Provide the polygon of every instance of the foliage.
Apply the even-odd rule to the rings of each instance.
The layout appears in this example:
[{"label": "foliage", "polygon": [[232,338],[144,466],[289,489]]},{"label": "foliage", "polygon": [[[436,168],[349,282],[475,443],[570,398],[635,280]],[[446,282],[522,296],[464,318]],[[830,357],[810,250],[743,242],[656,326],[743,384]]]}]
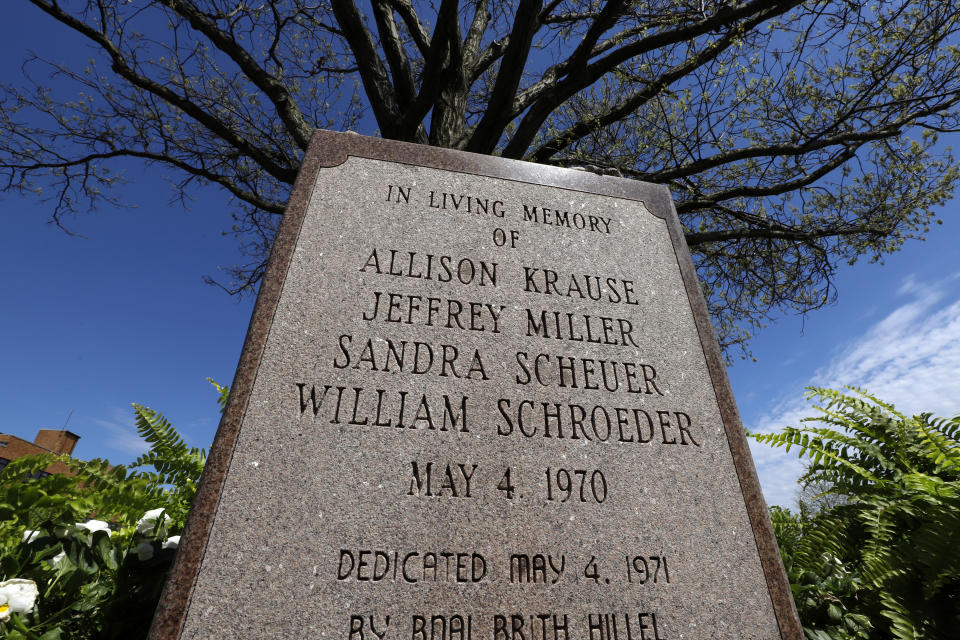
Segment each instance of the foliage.
[{"label": "foliage", "polygon": [[130,469],[147,469],[151,467],[156,471],[142,470],[139,475],[147,480],[154,493],[160,492],[167,513],[173,520],[179,530],[184,526],[206,459],[206,452],[202,449],[188,447],[172,425],[160,414],[139,404],[133,404],[138,432],[151,446],[149,451],[136,459]]},{"label": "foliage", "polygon": [[771,518],[799,616],[808,640],[863,640],[871,638],[872,627],[869,616],[857,612],[854,604],[860,588],[860,581],[846,566],[835,557],[827,554],[812,556],[806,552],[811,542],[803,537],[809,530],[811,523],[807,514],[792,514],[789,510],[774,506],[771,510]]},{"label": "foliage", "polygon": [[[41,592],[32,612],[16,614],[0,626],[10,640],[123,639],[145,637],[168,570],[172,562],[206,456],[204,450],[190,447],[163,416],[144,406],[134,404],[137,430],[151,447],[130,466],[112,466],[105,460],[82,461],[50,454],[16,459],[0,472],[0,572],[4,581],[13,578],[33,580]],[[36,477],[55,459],[66,463],[73,475],[58,474]],[[222,407],[229,391],[213,381]]]},{"label": "foliage", "polygon": [[[776,511],[773,519],[801,614],[810,638],[953,638],[960,623],[960,556],[955,552],[960,544],[960,417],[948,420],[923,414],[907,417],[892,406],[861,390],[850,388],[850,394],[815,388],[809,394],[820,401],[819,416],[807,419],[804,427],[788,427],[774,434],[752,434],[756,440],[787,449],[795,447],[811,464],[801,481],[829,487],[825,490],[843,499],[812,516]],[[856,633],[847,622],[852,619],[857,625]]]},{"label": "foliage", "polygon": [[29,0],[41,15],[90,45],[91,54],[64,61],[32,56],[23,67],[26,76],[0,87],[0,187],[50,200],[54,220],[116,197],[117,167],[131,160],[167,168],[180,177],[176,193],[185,199],[193,185],[218,185],[237,203],[234,229],[251,257],[224,286],[233,292],[252,291],[262,274],[267,251],[313,128],[359,129],[370,115],[384,137],[564,166],[575,166],[670,186],[723,345],[740,345],[771,313],[818,308],[833,298],[832,277],[838,264],[865,256],[875,260],[928,229],[934,207],[949,198],[959,175],[951,154],[937,143],[937,133],[958,130],[956,105],[960,99],[959,5],[938,0],[889,0],[872,4],[839,0],[517,0],[513,2],[374,0],[361,8],[349,0],[240,3],[223,0],[154,0],[132,3],[109,0]]}]

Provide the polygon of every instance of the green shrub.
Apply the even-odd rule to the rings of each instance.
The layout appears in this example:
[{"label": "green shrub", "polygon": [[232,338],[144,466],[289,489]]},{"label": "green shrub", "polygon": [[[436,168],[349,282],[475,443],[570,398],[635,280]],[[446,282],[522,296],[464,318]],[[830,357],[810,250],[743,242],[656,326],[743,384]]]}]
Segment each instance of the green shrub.
[{"label": "green shrub", "polygon": [[[134,404],[137,430],[151,448],[129,466],[112,466],[105,460],[82,461],[48,454],[14,460],[0,474],[0,625],[7,639],[51,640],[60,639],[128,639],[145,637],[170,566],[206,459],[205,450],[188,447],[178,433],[163,416],[144,406]],[[36,479],[37,473],[56,460],[64,461],[75,475],[56,474]],[[224,407],[228,389],[215,384]],[[6,596],[19,589],[19,601],[15,602]],[[32,582],[37,591],[31,601]]]},{"label": "green shrub", "polygon": [[824,487],[824,492],[840,499],[813,515],[794,516],[781,510],[772,516],[807,637],[844,639],[855,637],[913,639],[956,638],[960,622],[960,481],[960,417],[947,420],[927,413],[907,417],[892,406],[856,388],[849,394],[815,388],[808,394],[819,401],[819,416],[805,420],[803,427],[788,427],[775,434],[751,434],[756,440],[789,450],[794,447],[811,463],[800,484]]}]

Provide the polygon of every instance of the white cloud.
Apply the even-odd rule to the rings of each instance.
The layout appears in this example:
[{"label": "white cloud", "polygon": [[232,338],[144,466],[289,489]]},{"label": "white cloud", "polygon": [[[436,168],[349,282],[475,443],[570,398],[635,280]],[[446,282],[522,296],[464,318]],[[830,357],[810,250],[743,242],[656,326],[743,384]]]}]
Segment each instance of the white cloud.
[{"label": "white cloud", "polygon": [[[848,346],[808,380],[806,385],[839,389],[844,385],[860,387],[887,402],[893,403],[899,411],[908,415],[928,411],[945,418],[960,414],[960,297],[949,288],[960,276],[956,275],[928,286],[908,276],[897,292],[912,298],[867,329],[860,338]],[[796,458],[796,448],[789,454],[751,441],[751,448],[768,504],[791,505],[795,503],[796,479],[803,471],[803,463]],[[798,426],[801,418],[816,414],[807,401],[793,398],[779,403],[755,424],[747,426],[752,432],[775,432],[785,425]]]},{"label": "white cloud", "polygon": [[95,418],[91,421],[105,431],[103,441],[105,447],[127,454],[138,456],[148,451],[149,446],[137,433],[134,419],[130,409],[116,408],[112,410],[110,419],[101,419]]}]

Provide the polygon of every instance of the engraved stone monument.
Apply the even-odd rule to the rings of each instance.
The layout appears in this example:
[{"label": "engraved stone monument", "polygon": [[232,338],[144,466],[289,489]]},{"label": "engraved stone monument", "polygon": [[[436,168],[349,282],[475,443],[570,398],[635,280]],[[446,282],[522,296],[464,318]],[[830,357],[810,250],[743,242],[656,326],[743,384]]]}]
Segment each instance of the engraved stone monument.
[{"label": "engraved stone monument", "polygon": [[535,640],[800,639],[802,635],[709,318],[667,189],[660,186],[478,155],[321,131],[310,145],[274,246],[227,407],[150,637],[158,639]]}]

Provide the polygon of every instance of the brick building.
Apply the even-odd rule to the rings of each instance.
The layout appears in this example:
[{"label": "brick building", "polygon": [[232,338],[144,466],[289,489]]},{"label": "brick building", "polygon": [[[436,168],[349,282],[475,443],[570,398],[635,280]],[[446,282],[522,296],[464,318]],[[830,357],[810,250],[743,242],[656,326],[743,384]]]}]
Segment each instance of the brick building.
[{"label": "brick building", "polygon": [[[0,471],[11,461],[25,456],[45,453],[72,454],[76,444],[80,437],[69,431],[61,430],[39,429],[36,437],[32,443],[14,435],[6,434],[0,434]],[[69,473],[67,466],[61,462],[56,462],[46,468],[45,472],[49,474],[58,473]]]}]

